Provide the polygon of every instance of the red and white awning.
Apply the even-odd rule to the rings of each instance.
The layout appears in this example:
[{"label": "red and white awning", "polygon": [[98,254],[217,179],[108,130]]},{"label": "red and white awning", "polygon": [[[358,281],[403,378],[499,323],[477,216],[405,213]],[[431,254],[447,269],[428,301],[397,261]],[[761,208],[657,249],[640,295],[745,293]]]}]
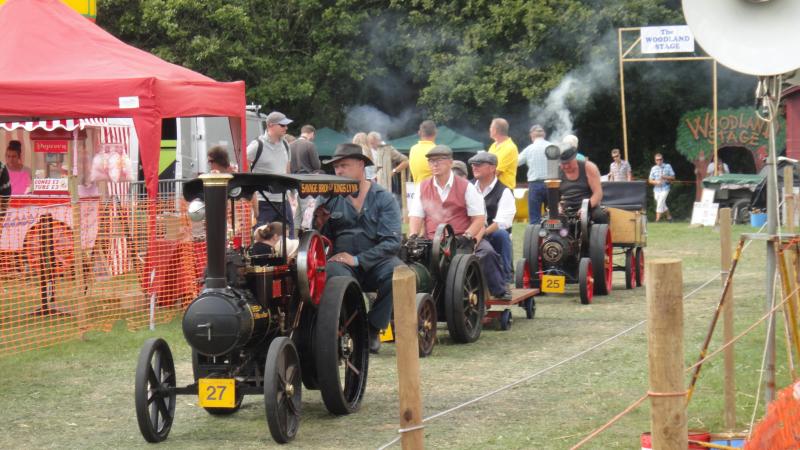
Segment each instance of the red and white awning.
[{"label": "red and white awning", "polygon": [[83,130],[88,127],[98,128],[109,127],[113,127],[128,128],[117,124],[111,125],[106,118],[90,118],[86,119],[64,119],[48,120],[30,121],[8,122],[0,123],[0,128],[4,129],[7,131],[13,131],[19,129],[23,129],[30,132],[36,129],[42,129],[48,131],[52,131],[58,129],[63,129],[69,131],[77,129]]}]

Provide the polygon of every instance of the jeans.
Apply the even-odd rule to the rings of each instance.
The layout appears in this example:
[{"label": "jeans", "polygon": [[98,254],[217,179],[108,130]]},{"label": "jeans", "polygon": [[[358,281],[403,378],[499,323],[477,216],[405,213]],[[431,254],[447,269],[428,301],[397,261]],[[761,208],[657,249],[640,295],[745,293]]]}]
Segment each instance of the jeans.
[{"label": "jeans", "polygon": [[506,282],[510,282],[513,278],[512,257],[512,243],[510,235],[506,229],[499,229],[485,236],[485,238],[499,255],[503,263],[503,270],[504,268],[503,278]]},{"label": "jeans", "polygon": [[491,295],[495,297],[502,297],[506,291],[507,287],[503,278],[503,264],[502,259],[486,239],[482,239],[475,249],[474,254],[478,257],[480,266],[486,281],[488,289]]},{"label": "jeans", "polygon": [[327,262],[327,278],[338,276],[351,276],[359,282],[364,292],[377,292],[377,298],[368,314],[368,322],[374,329],[385,329],[388,325],[392,316],[393,308],[392,281],[394,268],[404,264],[398,257],[391,257],[383,260],[369,270],[365,270],[360,266],[354,267],[338,262]]},{"label": "jeans", "polygon": [[541,206],[547,202],[547,189],[543,181],[535,181],[533,182],[529,182],[528,199],[529,223],[532,224],[538,224],[541,220]]},{"label": "jeans", "polygon": [[282,221],[282,219],[277,212],[283,209],[284,213],[286,227],[289,232],[289,238],[293,239],[295,238],[294,225],[294,218],[289,203],[277,202],[269,202],[263,199],[259,199],[259,212],[256,227],[275,221]]}]

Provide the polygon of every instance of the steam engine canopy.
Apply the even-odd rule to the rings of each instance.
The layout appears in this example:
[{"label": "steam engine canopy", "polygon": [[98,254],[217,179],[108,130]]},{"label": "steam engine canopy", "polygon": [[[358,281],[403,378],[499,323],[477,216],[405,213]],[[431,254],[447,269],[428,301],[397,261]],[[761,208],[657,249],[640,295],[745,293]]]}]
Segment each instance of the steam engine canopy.
[{"label": "steam engine canopy", "polygon": [[242,294],[231,289],[217,289],[205,291],[189,305],[183,317],[182,326],[185,339],[190,346],[202,354],[210,356],[219,356],[245,346],[252,338],[264,335],[269,324],[269,313],[254,302],[250,303]]}]

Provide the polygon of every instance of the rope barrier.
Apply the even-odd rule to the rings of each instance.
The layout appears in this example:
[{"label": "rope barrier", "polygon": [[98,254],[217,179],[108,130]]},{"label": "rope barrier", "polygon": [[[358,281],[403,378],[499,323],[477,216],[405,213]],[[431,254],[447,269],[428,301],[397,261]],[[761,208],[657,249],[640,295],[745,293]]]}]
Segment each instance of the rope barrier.
[{"label": "rope barrier", "polygon": [[[616,339],[625,335],[646,323],[646,320],[641,320],[628,328],[587,349],[573,355],[551,366],[524,377],[516,381],[446,410],[445,410],[423,419],[423,423],[441,417],[508,389],[548,372],[562,365],[572,361]],[[687,300],[710,284],[717,280],[721,274],[717,274],[691,291],[683,297],[684,301]],[[383,450],[399,442],[400,438],[399,436],[377,448]],[[641,402],[646,400],[648,396],[646,395],[637,401]],[[628,412],[624,412],[619,415],[620,418]],[[639,405],[637,403],[632,409]]]}]

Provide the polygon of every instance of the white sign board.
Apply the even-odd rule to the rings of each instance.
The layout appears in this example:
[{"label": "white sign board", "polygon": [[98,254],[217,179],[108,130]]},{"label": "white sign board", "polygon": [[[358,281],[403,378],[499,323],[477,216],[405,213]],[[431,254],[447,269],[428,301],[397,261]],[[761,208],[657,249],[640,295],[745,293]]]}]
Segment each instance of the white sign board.
[{"label": "white sign board", "polygon": [[416,188],[416,184],[413,182],[406,182],[406,200],[410,203],[413,199],[415,194]]},{"label": "white sign board", "polygon": [[33,180],[33,192],[64,192],[68,191],[68,178],[40,178]]},{"label": "white sign board", "polygon": [[657,53],[667,53],[694,52],[694,38],[688,26],[663,26],[659,27],[645,27],[641,28],[641,52],[644,54]]},{"label": "white sign board", "polygon": [[705,226],[713,226],[716,224],[719,208],[719,204],[715,203],[709,203],[695,202],[692,214],[691,224],[697,224]]}]

